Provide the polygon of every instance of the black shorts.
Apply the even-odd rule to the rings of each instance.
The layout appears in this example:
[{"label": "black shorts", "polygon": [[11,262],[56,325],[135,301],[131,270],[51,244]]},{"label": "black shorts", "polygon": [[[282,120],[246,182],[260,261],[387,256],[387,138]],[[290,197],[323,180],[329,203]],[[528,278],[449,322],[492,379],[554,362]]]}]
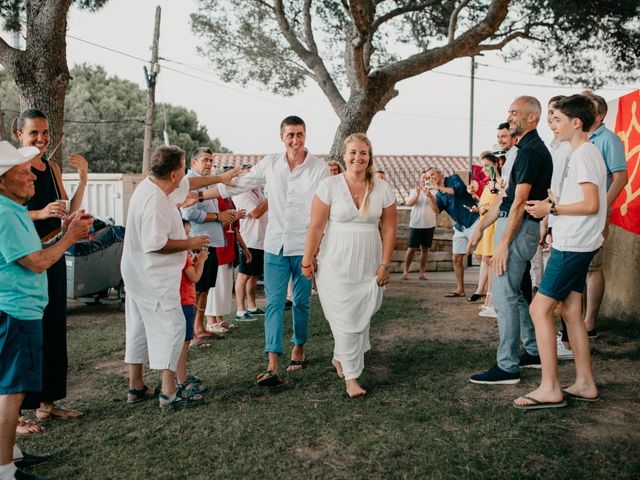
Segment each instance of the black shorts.
[{"label": "black shorts", "polygon": [[208,290],[216,285],[216,281],[218,268],[218,262],[216,252],[216,247],[208,247],[209,255],[205,262],[202,274],[200,280],[196,284],[196,292],[208,292]]},{"label": "black shorts", "polygon": [[435,231],[435,227],[429,228],[413,228],[409,227],[409,233],[408,248],[417,248],[422,247],[431,248]]},{"label": "black shorts", "polygon": [[248,264],[245,257],[241,252],[240,257],[240,262],[238,268],[238,272],[246,275],[253,276],[259,276],[263,274],[264,266],[264,251],[259,249],[248,248],[252,256],[252,261]]}]

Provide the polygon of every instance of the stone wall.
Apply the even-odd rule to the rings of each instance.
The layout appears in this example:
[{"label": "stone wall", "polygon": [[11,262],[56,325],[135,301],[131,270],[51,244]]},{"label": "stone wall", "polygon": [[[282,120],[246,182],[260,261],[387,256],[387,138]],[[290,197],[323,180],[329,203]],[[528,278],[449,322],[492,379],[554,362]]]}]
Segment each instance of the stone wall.
[{"label": "stone wall", "polygon": [[604,271],[606,282],[605,294],[600,314],[627,320],[640,320],[640,261],[640,236],[618,227],[611,225],[604,255]]},{"label": "stone wall", "polygon": [[[442,213],[437,217],[438,223],[434,236],[434,241],[429,253],[429,259],[427,265],[427,271],[453,271],[451,249],[451,245],[453,232],[451,219],[446,213]],[[397,237],[392,260],[392,272],[403,272],[403,264],[408,242],[408,233],[410,213],[410,207],[398,207],[398,218]],[[420,252],[416,252],[412,263],[410,267],[410,272],[419,272]]]}]

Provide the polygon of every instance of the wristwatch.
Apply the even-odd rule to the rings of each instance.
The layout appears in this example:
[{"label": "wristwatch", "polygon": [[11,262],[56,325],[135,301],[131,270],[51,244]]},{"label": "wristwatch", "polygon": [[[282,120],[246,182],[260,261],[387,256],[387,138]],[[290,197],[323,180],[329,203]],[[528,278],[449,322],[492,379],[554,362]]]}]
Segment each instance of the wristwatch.
[{"label": "wristwatch", "polygon": [[552,215],[557,216],[558,214],[556,207],[556,203],[552,201],[551,206],[549,211]]},{"label": "wristwatch", "polygon": [[204,195],[202,191],[199,191],[198,194],[198,202],[202,203],[204,199]]}]

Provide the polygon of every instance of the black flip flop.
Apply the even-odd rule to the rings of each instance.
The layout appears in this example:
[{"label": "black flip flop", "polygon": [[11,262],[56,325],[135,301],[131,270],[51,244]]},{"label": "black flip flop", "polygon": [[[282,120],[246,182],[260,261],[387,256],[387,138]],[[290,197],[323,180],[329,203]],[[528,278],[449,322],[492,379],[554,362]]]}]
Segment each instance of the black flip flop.
[{"label": "black flip flop", "polygon": [[257,380],[257,384],[260,386],[272,387],[282,384],[282,381],[277,374],[272,371],[268,370],[262,375],[262,377]]},{"label": "black flip flop", "polygon": [[[287,371],[297,371],[303,369],[304,369],[308,366],[309,362],[309,361],[305,359],[300,361],[296,360],[291,360],[288,366],[287,367]],[[302,368],[291,370],[289,370],[289,367],[300,367]]]}]

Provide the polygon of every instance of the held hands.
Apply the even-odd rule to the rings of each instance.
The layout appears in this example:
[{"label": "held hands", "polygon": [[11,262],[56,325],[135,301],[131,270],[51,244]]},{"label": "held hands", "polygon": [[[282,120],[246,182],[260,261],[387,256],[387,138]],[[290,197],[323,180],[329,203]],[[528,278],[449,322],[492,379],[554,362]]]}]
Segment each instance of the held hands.
[{"label": "held hands", "polygon": [[542,218],[548,215],[552,204],[545,200],[531,200],[526,202],[524,209],[530,215],[535,218]]},{"label": "held hands", "polygon": [[62,230],[65,234],[70,236],[74,242],[79,240],[88,236],[91,228],[92,228],[94,219],[92,215],[88,214],[84,209],[77,210],[79,211],[74,212],[65,219],[62,226]]},{"label": "held hands", "polygon": [[86,159],[82,155],[78,154],[71,154],[68,160],[68,164],[75,168],[78,172],[81,183],[86,183],[88,175],[88,163]]},{"label": "held hands", "polygon": [[317,265],[315,258],[312,260],[307,260],[306,261],[304,257],[301,263],[301,272],[304,277],[311,280],[315,273]]}]

